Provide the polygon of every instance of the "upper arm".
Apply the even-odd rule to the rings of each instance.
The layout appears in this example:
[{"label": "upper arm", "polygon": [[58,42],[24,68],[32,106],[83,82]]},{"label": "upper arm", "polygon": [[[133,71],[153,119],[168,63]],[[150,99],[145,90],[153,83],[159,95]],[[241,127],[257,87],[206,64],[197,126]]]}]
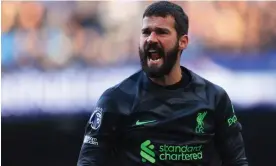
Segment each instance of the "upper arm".
[{"label": "upper arm", "polygon": [[116,132],[118,125],[118,121],[119,115],[117,112],[116,103],[109,95],[104,94],[100,98],[96,105],[96,106],[92,112],[90,117],[85,128],[83,143],[80,152],[77,166],[91,166],[106,165],[106,161],[110,158],[112,150],[114,147],[114,143],[116,139]]},{"label": "upper arm", "polygon": [[223,90],[219,97],[218,102],[216,108],[216,130],[215,139],[216,147],[218,148],[220,156],[222,160],[225,165],[240,166],[246,166],[247,164],[247,160],[245,154],[244,145],[242,135],[241,133],[242,127],[238,120],[237,116],[235,113],[234,108],[229,97],[227,93]]},{"label": "upper arm", "polygon": [[238,120],[238,119],[231,101],[227,93],[223,90],[220,95],[219,95],[217,104],[215,109],[216,113],[216,121],[217,135],[218,133],[220,137],[227,137],[227,136],[235,133],[239,133],[242,129],[242,127]]}]

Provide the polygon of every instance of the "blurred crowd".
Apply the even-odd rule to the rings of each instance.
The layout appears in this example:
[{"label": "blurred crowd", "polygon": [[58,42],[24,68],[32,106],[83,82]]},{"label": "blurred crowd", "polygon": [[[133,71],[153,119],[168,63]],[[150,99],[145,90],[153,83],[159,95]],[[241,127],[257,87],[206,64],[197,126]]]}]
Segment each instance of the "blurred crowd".
[{"label": "blurred crowd", "polygon": [[[12,2],[2,1],[2,30],[1,34],[2,42],[2,71],[15,70],[25,68],[36,68],[45,71],[65,68],[69,66],[80,67],[96,67],[136,63],[138,62],[138,50],[139,36],[142,18],[141,18],[145,7],[152,2],[135,2],[117,1],[103,2],[97,1],[93,2],[83,1],[56,2],[52,1],[34,2]],[[191,44],[187,53],[201,54],[212,51],[227,52],[241,52],[246,54],[248,52],[258,52],[262,57],[262,52],[270,51],[276,48],[276,11],[276,2],[252,2],[241,1],[237,2],[175,2],[182,6],[190,18],[190,26],[189,33]]]}]

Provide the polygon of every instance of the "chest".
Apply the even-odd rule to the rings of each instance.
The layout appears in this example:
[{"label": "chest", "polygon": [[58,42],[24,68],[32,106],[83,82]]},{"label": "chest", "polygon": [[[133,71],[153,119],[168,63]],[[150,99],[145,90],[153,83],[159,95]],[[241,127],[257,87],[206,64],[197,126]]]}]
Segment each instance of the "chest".
[{"label": "chest", "polygon": [[214,134],[215,125],[214,114],[214,108],[209,104],[200,100],[186,100],[179,98],[167,98],[166,100],[162,99],[155,98],[154,100],[148,100],[141,101],[134,111],[128,115],[124,131],[127,135],[127,139],[145,139],[154,138],[158,139],[161,138],[165,140],[183,141],[196,140],[205,140],[212,137]]}]

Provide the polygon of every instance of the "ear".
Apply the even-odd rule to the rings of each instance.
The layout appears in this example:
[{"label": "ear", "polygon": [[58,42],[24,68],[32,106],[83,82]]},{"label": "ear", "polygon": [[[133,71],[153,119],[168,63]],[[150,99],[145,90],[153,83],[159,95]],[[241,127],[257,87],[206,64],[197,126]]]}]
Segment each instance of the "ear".
[{"label": "ear", "polygon": [[188,41],[188,35],[182,35],[179,39],[179,50],[183,50],[187,48],[188,44],[189,39]]}]

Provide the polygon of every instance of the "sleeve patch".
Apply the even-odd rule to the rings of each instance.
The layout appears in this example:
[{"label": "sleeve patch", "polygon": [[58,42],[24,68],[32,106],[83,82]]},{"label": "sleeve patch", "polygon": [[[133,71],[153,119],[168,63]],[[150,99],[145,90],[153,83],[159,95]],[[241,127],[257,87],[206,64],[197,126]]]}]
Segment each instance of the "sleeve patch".
[{"label": "sleeve patch", "polygon": [[88,136],[86,135],[84,138],[83,144],[84,143],[86,143],[94,145],[98,145],[98,143],[97,138],[92,138],[94,137]]},{"label": "sleeve patch", "polygon": [[102,114],[103,110],[102,112],[103,109],[99,107],[96,107],[89,120],[89,123],[91,127],[93,130],[97,130],[101,125],[102,118]]}]

